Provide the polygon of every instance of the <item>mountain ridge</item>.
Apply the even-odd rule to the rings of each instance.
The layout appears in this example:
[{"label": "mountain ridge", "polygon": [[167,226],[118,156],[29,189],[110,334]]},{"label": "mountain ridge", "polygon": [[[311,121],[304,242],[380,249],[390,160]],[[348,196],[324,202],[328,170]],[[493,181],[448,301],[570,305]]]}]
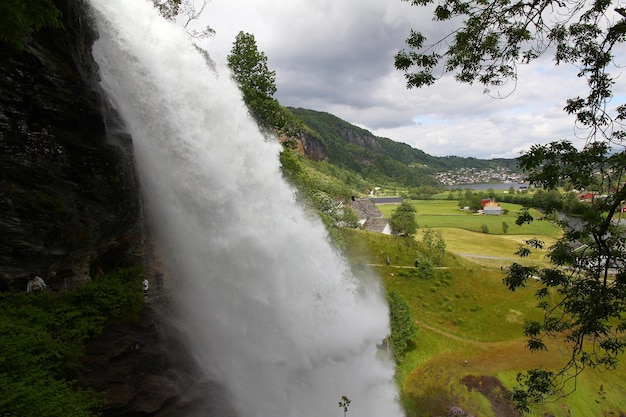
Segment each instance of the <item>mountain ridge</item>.
[{"label": "mountain ridge", "polygon": [[[336,166],[356,172],[365,177],[372,177],[379,181],[412,187],[441,185],[434,175],[441,172],[464,168],[486,169],[500,167],[515,170],[518,160],[501,158],[488,160],[471,157],[448,156],[440,157],[430,155],[405,143],[378,136],[367,130],[352,124],[330,113],[303,108],[287,107],[293,114],[301,120],[311,132],[307,135],[309,144],[314,139],[318,141],[315,157],[311,157],[305,150],[304,155],[313,160],[324,160]],[[323,158],[320,158],[320,148],[323,152]]]}]

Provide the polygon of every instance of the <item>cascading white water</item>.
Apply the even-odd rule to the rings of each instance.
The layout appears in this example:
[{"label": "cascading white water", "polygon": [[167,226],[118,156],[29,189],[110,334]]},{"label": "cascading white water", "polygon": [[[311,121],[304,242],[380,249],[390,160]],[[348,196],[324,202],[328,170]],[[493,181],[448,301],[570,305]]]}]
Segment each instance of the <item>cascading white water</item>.
[{"label": "cascading white water", "polygon": [[359,417],[390,417],[402,415],[393,381],[393,365],[378,357],[376,345],[388,334],[388,311],[376,278],[367,283],[356,279],[339,253],[330,244],[324,227],[296,204],[293,191],[282,179],[278,162],[279,143],[265,138],[248,116],[238,90],[225,70],[211,71],[181,28],[164,21],[145,0],[91,0],[100,36],[93,51],[100,68],[103,87],[120,113],[132,137],[146,206],[158,228],[169,270],[169,284],[179,315],[176,319],[188,329],[194,354],[206,374],[225,386],[240,417],[327,417],[344,415],[338,403],[344,394],[352,401],[347,415]]}]

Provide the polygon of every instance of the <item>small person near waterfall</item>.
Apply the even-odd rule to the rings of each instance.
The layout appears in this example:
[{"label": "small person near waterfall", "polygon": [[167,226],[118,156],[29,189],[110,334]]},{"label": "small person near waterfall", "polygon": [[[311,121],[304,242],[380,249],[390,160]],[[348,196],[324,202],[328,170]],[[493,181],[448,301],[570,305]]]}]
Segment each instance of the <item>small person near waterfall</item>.
[{"label": "small person near waterfall", "polygon": [[43,290],[47,287],[43,279],[35,274],[31,274],[31,275],[28,281],[27,286],[26,292],[30,293],[31,292],[35,292],[39,290]]}]

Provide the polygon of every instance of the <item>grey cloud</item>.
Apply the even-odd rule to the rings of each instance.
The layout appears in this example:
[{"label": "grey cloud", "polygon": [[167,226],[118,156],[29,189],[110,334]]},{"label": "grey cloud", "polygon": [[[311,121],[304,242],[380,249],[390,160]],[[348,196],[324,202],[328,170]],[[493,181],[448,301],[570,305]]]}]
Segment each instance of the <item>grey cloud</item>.
[{"label": "grey cloud", "polygon": [[[230,49],[236,33],[243,30],[254,34],[260,49],[267,54],[270,67],[277,72],[277,98],[282,104],[328,112],[382,136],[407,143],[435,156],[454,155],[479,157],[516,156],[533,143],[541,143],[573,135],[573,120],[562,112],[566,98],[585,90],[584,80],[572,78],[572,69],[564,66],[555,69],[551,57],[544,57],[533,65],[519,67],[519,83],[506,85],[501,91],[490,91],[493,96],[511,94],[505,99],[494,99],[484,94],[481,86],[460,85],[449,76],[443,77],[435,86],[419,90],[406,90],[403,75],[393,68],[393,55],[405,46],[404,42],[411,28],[424,29],[432,41],[439,39],[449,32],[451,26],[432,23],[430,13],[399,0],[318,0],[314,2],[302,0],[213,0],[207,10],[209,22],[217,31],[216,37],[206,43],[206,47],[214,56],[223,58]],[[624,87],[618,86],[617,93],[626,94]]]}]

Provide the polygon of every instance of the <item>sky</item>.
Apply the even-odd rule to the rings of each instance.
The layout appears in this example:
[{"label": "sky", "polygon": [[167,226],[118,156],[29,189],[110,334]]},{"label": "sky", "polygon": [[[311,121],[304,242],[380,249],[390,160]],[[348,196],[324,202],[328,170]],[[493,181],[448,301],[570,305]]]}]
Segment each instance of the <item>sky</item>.
[{"label": "sky", "polygon": [[[218,64],[224,64],[239,30],[253,34],[259,50],[267,55],[269,69],[275,71],[277,91],[274,96],[283,106],[300,107],[330,113],[350,123],[371,131],[375,135],[406,143],[433,156],[459,156],[483,159],[500,158],[514,158],[534,144],[569,139],[580,146],[584,143],[574,126],[574,118],[563,111],[567,99],[585,93],[585,81],[576,77],[575,68],[563,65],[556,67],[550,56],[543,57],[535,63],[518,67],[518,81],[486,93],[484,86],[460,84],[450,76],[444,76],[434,86],[418,89],[407,89],[403,73],[394,69],[394,55],[404,47],[412,28],[423,32],[433,41],[444,34],[451,27],[433,21],[428,11],[401,0],[210,0],[200,20],[215,29],[216,35],[201,42]],[[625,83],[618,83],[614,91],[621,97],[626,96]]]}]

